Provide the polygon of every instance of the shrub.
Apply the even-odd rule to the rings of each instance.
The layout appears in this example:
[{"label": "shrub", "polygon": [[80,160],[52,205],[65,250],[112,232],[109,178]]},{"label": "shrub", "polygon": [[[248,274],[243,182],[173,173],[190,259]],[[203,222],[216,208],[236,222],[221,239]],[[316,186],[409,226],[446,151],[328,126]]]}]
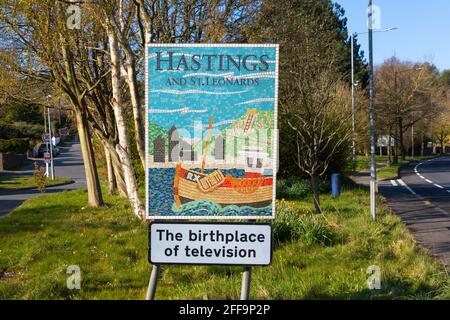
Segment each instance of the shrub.
[{"label": "shrub", "polygon": [[335,236],[334,232],[324,219],[322,215],[314,215],[302,220],[300,233],[300,239],[304,244],[309,246],[317,244],[328,246],[333,244],[333,240]]},{"label": "shrub", "polygon": [[319,186],[319,192],[322,193],[327,193],[331,192],[331,184],[330,177],[327,177],[327,178],[320,181]]},{"label": "shrub", "polygon": [[44,131],[44,126],[41,124],[28,123],[23,121],[11,122],[6,123],[3,118],[0,122],[0,139],[8,139],[25,138],[29,138],[40,139],[42,134]]},{"label": "shrub", "polygon": [[[294,178],[279,180],[277,182],[277,197],[287,199],[300,199],[305,197],[312,193],[311,184],[309,180]],[[320,182],[319,187],[319,191],[322,193],[330,192],[331,186],[329,179],[327,179]]]},{"label": "shrub", "polygon": [[289,241],[297,240],[299,237],[298,231],[300,230],[300,218],[299,214],[290,208],[287,203],[283,201],[279,201],[276,208],[277,210],[277,214],[275,219],[272,224],[272,229],[274,240],[279,243]]},{"label": "shrub", "polygon": [[311,189],[310,182],[306,180],[292,179],[288,179],[284,180],[279,180],[277,183],[277,197],[282,198],[290,199],[295,198],[302,198],[306,196],[311,193]]},{"label": "shrub", "polygon": [[38,189],[41,193],[45,192],[46,182],[46,178],[44,174],[44,172],[41,166],[36,162],[33,164],[35,165],[35,169],[33,175],[36,185]]},{"label": "shrub", "polygon": [[335,233],[332,227],[328,225],[328,224],[322,215],[318,215],[306,214],[302,215],[284,201],[280,201],[277,205],[277,215],[272,225],[273,235],[275,242],[279,244],[283,242],[300,240],[303,243],[308,246],[317,245],[332,245],[335,237]]},{"label": "shrub", "polygon": [[0,153],[1,153],[21,154],[25,153],[29,146],[29,144],[28,139],[21,139],[1,140],[0,138]]}]

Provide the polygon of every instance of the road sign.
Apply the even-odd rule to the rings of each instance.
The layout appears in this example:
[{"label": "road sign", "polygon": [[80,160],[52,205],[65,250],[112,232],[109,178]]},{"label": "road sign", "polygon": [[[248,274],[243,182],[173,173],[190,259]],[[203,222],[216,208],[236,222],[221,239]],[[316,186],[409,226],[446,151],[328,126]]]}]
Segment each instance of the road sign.
[{"label": "road sign", "polygon": [[44,155],[44,159],[47,164],[50,160],[51,158],[51,156],[49,152],[45,152]]},{"label": "road sign", "polygon": [[278,45],[264,44],[149,44],[146,49],[146,110],[148,122],[146,128],[146,152],[148,161],[146,167],[147,219],[190,219],[194,218],[223,219],[273,219],[275,214],[275,194],[278,144],[277,131]]},{"label": "road sign", "polygon": [[49,133],[43,133],[42,135],[42,139],[44,143],[49,143],[50,141],[50,137]]},{"label": "road sign", "polygon": [[[389,136],[387,135],[382,135],[378,137],[377,142],[377,146],[380,147],[387,147],[389,142]],[[395,146],[395,141],[393,136],[391,136],[391,147]]]},{"label": "road sign", "polygon": [[182,264],[205,265],[229,265],[252,266],[264,266],[270,264],[272,253],[271,226],[267,224],[234,224],[222,223],[218,224],[208,223],[152,223],[149,228],[150,233],[149,260],[152,264]]}]

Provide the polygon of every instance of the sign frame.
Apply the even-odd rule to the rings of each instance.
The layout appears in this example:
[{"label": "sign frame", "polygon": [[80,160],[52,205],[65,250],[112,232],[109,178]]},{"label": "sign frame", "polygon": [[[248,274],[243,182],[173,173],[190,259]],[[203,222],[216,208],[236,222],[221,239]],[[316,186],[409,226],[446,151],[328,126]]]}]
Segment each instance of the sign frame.
[{"label": "sign frame", "polygon": [[[153,265],[181,265],[200,266],[204,265],[209,266],[223,266],[248,267],[259,266],[266,267],[272,265],[273,256],[273,252],[274,246],[272,225],[270,223],[242,222],[237,223],[229,222],[221,222],[201,221],[197,222],[193,221],[158,221],[151,221],[148,226],[148,262]],[[162,263],[156,262],[155,263],[151,261],[151,226],[155,224],[164,224],[199,225],[227,225],[240,226],[244,225],[251,226],[259,225],[264,226],[268,226],[270,230],[270,251],[269,260],[268,264],[235,264],[213,263],[196,263],[174,262],[166,262]]]},{"label": "sign frame", "polygon": [[[51,160],[51,153],[49,152],[44,152],[43,158],[45,162],[45,163],[49,163]],[[45,156],[48,155],[47,157]]]},{"label": "sign frame", "polygon": [[[275,208],[276,202],[276,179],[278,167],[279,155],[278,115],[279,68],[279,44],[255,44],[213,43],[174,44],[166,43],[146,43],[145,48],[145,140],[145,144],[146,164],[145,168],[146,220],[159,220],[157,221],[168,220],[172,221],[181,220],[253,220],[257,219],[266,220],[271,220],[275,219],[276,212]],[[272,201],[271,205],[272,209],[271,215],[251,215],[253,216],[225,215],[209,216],[203,215],[199,216],[177,215],[150,215],[149,203],[150,199],[149,194],[149,175],[150,161],[148,156],[149,150],[149,138],[148,134],[150,101],[149,86],[149,48],[275,48],[275,65],[274,70],[275,74],[274,81],[274,121],[272,139],[272,144],[273,150],[272,159],[273,163],[272,168]]]}]

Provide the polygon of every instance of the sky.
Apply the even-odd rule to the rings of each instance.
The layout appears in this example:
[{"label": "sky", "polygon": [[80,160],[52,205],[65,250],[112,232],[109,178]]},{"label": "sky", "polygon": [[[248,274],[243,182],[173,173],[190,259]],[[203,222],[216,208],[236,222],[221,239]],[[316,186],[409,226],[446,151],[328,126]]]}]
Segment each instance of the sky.
[{"label": "sky", "polygon": [[[418,62],[428,61],[436,65],[439,70],[450,69],[450,0],[374,0],[373,4],[380,9],[380,30],[396,27],[399,29],[387,32],[374,33],[374,64],[381,64],[385,59],[395,56],[400,59]],[[334,0],[345,9],[345,15],[348,19],[348,32],[367,32],[367,0]],[[358,35],[358,39],[367,61],[368,58],[368,34]]]}]

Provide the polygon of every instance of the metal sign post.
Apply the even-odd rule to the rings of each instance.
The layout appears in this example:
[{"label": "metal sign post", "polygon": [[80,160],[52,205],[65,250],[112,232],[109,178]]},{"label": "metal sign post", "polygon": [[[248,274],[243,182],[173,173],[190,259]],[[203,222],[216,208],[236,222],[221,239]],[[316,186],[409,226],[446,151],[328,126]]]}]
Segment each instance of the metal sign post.
[{"label": "metal sign post", "polygon": [[[153,265],[151,273],[148,287],[146,296],[146,300],[154,300],[155,298],[156,291],[158,278],[160,273],[160,265]],[[252,267],[244,267],[244,270],[242,276],[241,292],[240,296],[240,300],[249,300],[250,287],[251,279]]]},{"label": "metal sign post", "polygon": [[154,299],[161,265],[217,265],[244,266],[241,289],[241,300],[247,300],[249,297],[252,266],[266,266],[270,264],[272,259],[272,237],[270,224],[243,223],[239,224],[225,223],[191,222],[187,223],[170,221],[172,222],[152,222],[149,227],[149,261],[153,266],[149,282],[146,299]]},{"label": "metal sign post", "polygon": [[49,166],[50,158],[50,154],[49,152],[45,152],[44,155],[43,155],[46,167],[45,177],[49,177]]},{"label": "metal sign post", "polygon": [[54,173],[53,158],[53,154],[52,139],[51,122],[50,113],[50,109],[48,109],[48,131],[50,151],[50,165],[51,175],[51,179],[54,180]]},{"label": "metal sign post", "polygon": [[[252,271],[252,267],[250,266],[245,266],[243,271],[242,278],[241,291],[240,300],[249,300],[250,290],[251,277]],[[249,220],[249,222],[255,224],[257,220]]]},{"label": "metal sign post", "polygon": [[[146,300],[154,300],[155,298],[156,291],[158,278],[160,273],[160,265],[153,265],[148,286],[146,297]],[[251,279],[252,267],[244,267],[242,278],[240,300],[249,300],[250,288]]]},{"label": "metal sign post", "polygon": [[[155,298],[156,291],[158,278],[160,273],[160,265],[153,265],[151,273],[148,287],[146,296],[146,300],[154,300]],[[250,287],[251,279],[252,267],[244,267],[244,270],[242,276],[241,292],[240,296],[240,300],[249,300]]]},{"label": "metal sign post", "polygon": [[146,298],[146,300],[154,300],[155,294],[156,293],[157,281],[159,276],[160,270],[160,266],[158,265],[153,265],[151,274],[148,287]]},{"label": "metal sign post", "polygon": [[240,300],[248,300],[249,298],[250,287],[251,277],[251,267],[244,267],[243,275],[242,276],[242,280],[241,291]]}]

